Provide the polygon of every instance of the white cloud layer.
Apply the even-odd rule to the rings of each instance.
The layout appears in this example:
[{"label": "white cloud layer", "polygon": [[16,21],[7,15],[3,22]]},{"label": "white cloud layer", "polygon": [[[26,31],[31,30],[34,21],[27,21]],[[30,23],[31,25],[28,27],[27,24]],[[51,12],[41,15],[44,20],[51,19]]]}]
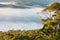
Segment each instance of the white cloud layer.
[{"label": "white cloud layer", "polygon": [[42,8],[38,8],[26,9],[18,9],[6,8],[2,8],[4,9],[0,8],[0,21],[19,21],[24,22],[22,21],[30,22],[28,21],[33,22],[38,22],[39,18],[39,15],[38,17],[37,12],[40,12],[38,11],[42,10]]},{"label": "white cloud layer", "polygon": [[25,9],[19,9],[7,8],[0,8],[0,31],[5,31],[13,29],[15,30],[19,29],[23,30],[27,30],[35,29],[39,28],[37,29],[42,28],[42,23],[41,25],[39,20],[40,18],[38,14],[37,16],[37,12],[41,11],[43,8],[37,8]]}]

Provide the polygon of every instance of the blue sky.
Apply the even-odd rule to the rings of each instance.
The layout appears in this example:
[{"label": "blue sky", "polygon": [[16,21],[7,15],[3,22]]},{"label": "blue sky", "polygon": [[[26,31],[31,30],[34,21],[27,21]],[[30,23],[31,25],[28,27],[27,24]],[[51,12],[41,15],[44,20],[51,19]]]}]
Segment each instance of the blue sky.
[{"label": "blue sky", "polygon": [[[53,2],[60,2],[60,0],[17,0],[19,1],[28,2],[32,2],[43,6],[44,4],[44,6],[48,5]],[[14,0],[0,0],[0,2],[4,2],[11,1],[16,1]]]},{"label": "blue sky", "polygon": [[[60,1],[58,0],[29,0],[31,1]],[[24,0],[27,1],[28,1],[28,0]]]}]

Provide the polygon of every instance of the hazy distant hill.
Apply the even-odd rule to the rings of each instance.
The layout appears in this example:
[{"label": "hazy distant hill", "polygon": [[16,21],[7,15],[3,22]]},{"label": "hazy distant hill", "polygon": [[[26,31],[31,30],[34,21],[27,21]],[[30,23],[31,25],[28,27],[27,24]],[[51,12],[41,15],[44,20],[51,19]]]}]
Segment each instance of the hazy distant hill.
[{"label": "hazy distant hill", "polygon": [[4,8],[8,8],[6,7],[11,8],[31,8],[26,6],[22,6],[12,5],[6,5],[0,4],[0,7]]},{"label": "hazy distant hill", "polygon": [[[60,1],[60,0],[17,0],[17,1],[20,2],[18,1],[23,1],[23,3],[26,2],[32,2],[32,3],[28,5],[31,5],[36,4],[41,5],[45,7],[47,7],[50,3],[58,1],[59,3]],[[10,2],[11,0],[0,0],[0,2]],[[15,0],[12,1],[16,1],[16,0]]]},{"label": "hazy distant hill", "polygon": [[11,2],[0,2],[0,7],[2,7],[7,8],[5,7],[14,8],[27,8],[38,7],[44,7],[42,6],[37,4],[37,3],[30,2],[26,2],[22,3],[24,2],[18,2],[15,1]]}]

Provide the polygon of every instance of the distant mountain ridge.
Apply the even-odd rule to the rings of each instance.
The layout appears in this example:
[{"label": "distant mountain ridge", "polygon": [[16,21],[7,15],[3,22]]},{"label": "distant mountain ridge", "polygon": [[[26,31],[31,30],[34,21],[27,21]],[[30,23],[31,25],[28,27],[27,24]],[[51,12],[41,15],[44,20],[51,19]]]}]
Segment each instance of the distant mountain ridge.
[{"label": "distant mountain ridge", "polygon": [[26,8],[37,7],[43,7],[37,4],[26,2],[22,3],[24,2],[0,2],[0,7],[4,7],[5,9],[5,7],[14,8]]},{"label": "distant mountain ridge", "polygon": [[[0,0],[0,2],[12,2],[12,4],[8,4],[14,8],[31,8],[33,6],[33,7],[48,7],[49,5],[54,2],[60,2],[60,0],[14,0],[12,1],[12,0]],[[7,7],[6,4],[3,5],[3,4],[0,4],[0,7]],[[16,2],[16,4],[13,3]],[[13,5],[12,5],[13,4]]]},{"label": "distant mountain ridge", "polygon": [[20,4],[19,6],[18,4],[14,2],[15,3],[11,2],[0,2],[0,7],[2,7],[7,8],[5,7],[12,8],[30,8],[28,7]]},{"label": "distant mountain ridge", "polygon": [[33,2],[30,4],[28,5],[31,5],[33,3],[33,4],[37,4],[45,7],[49,6],[49,4],[51,4],[53,2],[60,2],[60,0],[0,0],[0,2],[9,2],[14,1],[26,3],[24,2]]}]

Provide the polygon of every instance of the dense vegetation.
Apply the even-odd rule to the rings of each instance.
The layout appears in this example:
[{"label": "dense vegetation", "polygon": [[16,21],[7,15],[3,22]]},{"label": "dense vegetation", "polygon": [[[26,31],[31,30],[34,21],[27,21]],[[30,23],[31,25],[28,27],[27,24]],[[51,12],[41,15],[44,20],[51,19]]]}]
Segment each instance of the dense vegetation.
[{"label": "dense vegetation", "polygon": [[60,33],[60,29],[58,29],[59,32],[57,34],[56,31],[54,29],[50,28],[46,29],[42,30],[43,29],[39,30],[35,30],[23,31],[18,30],[16,31],[11,30],[7,32],[0,32],[0,40],[60,40]]},{"label": "dense vegetation", "polygon": [[23,31],[25,30],[21,31],[19,30],[15,31],[17,30],[13,31],[15,30],[10,30],[7,32],[0,32],[0,40],[60,40],[60,17],[59,19],[60,15],[60,3],[56,2],[54,3],[50,6],[42,11],[45,12],[48,10],[49,12],[54,11],[55,12],[54,16],[53,14],[51,18],[47,18],[46,20],[44,19],[45,20],[44,25],[44,27],[42,29],[38,30],[31,30]]}]

